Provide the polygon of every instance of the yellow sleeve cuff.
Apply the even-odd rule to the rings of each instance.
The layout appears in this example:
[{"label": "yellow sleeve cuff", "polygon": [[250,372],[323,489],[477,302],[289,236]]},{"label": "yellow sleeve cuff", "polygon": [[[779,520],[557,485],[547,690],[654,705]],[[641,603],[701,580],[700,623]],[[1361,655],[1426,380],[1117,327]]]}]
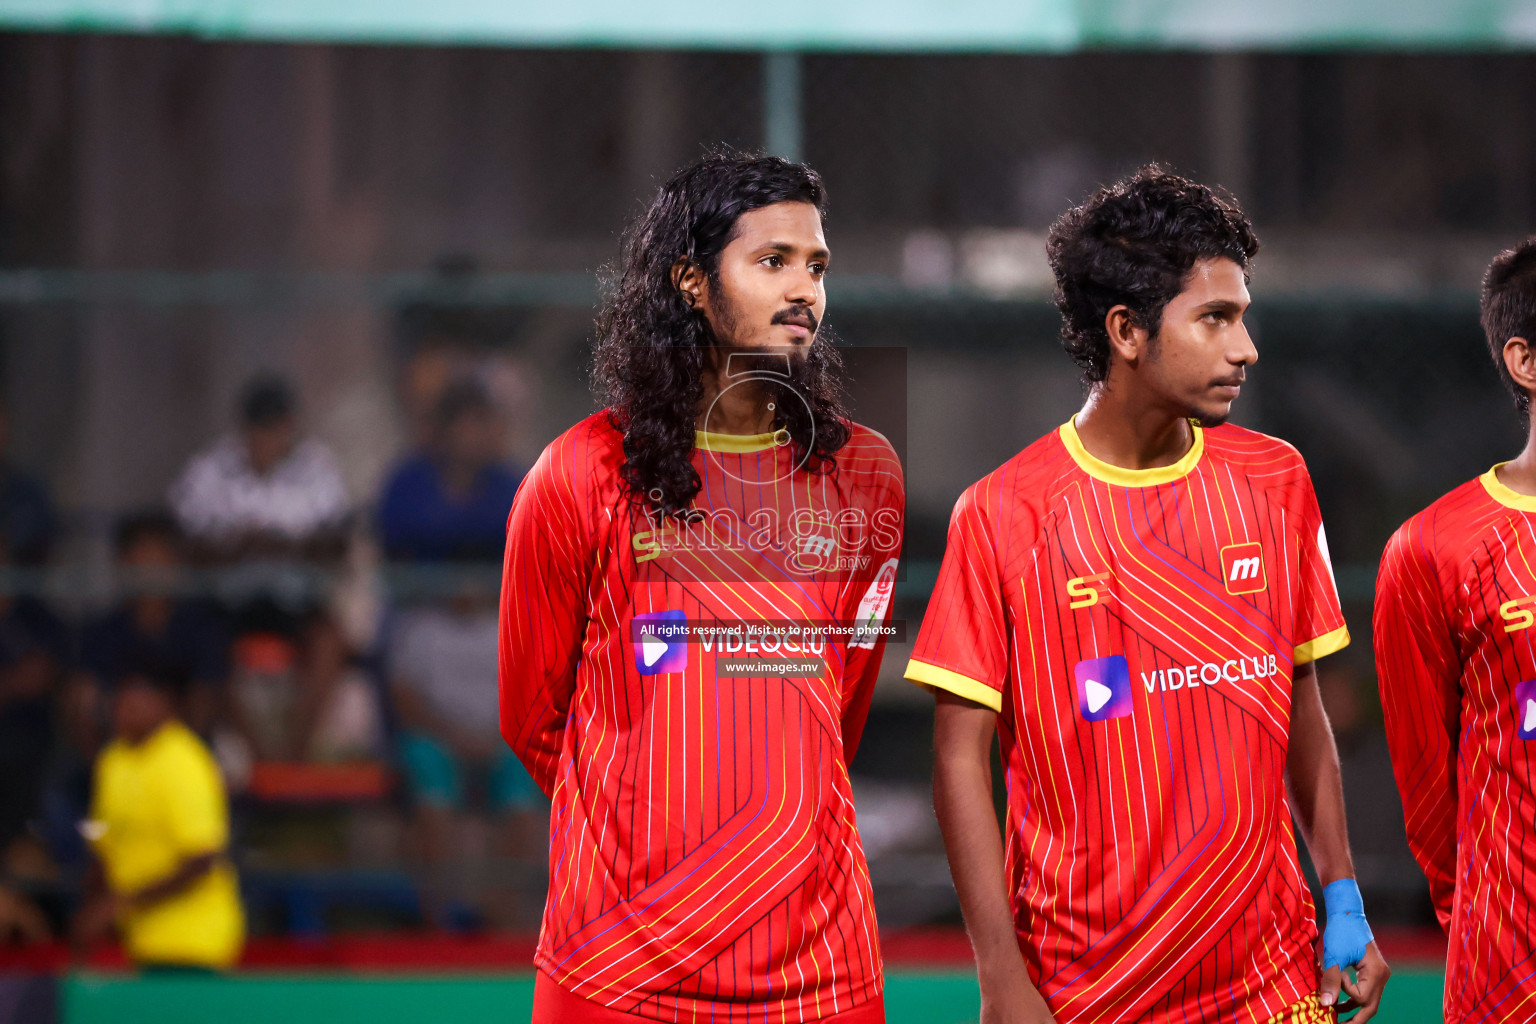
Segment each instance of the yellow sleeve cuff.
[{"label": "yellow sleeve cuff", "polygon": [[1002,694],[991,686],[956,672],[913,659],[909,661],[905,671],[905,678],[925,687],[942,689],[998,712],[1002,710]]},{"label": "yellow sleeve cuff", "polygon": [[1350,636],[1346,625],[1307,642],[1297,645],[1295,649],[1294,664],[1299,665],[1311,662],[1341,650],[1350,643]]}]

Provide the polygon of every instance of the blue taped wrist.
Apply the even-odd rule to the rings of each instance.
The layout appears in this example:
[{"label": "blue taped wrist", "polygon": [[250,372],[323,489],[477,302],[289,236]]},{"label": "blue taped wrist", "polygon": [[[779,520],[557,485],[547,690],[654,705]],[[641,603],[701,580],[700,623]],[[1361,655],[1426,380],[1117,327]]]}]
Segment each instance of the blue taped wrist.
[{"label": "blue taped wrist", "polygon": [[1345,913],[1354,913],[1363,915],[1363,900],[1355,878],[1346,878],[1335,881],[1324,888],[1323,893],[1326,911],[1329,916]]},{"label": "blue taped wrist", "polygon": [[1325,887],[1324,892],[1327,920],[1323,938],[1323,968],[1352,966],[1362,961],[1373,935],[1363,913],[1363,901],[1355,879],[1341,879]]}]

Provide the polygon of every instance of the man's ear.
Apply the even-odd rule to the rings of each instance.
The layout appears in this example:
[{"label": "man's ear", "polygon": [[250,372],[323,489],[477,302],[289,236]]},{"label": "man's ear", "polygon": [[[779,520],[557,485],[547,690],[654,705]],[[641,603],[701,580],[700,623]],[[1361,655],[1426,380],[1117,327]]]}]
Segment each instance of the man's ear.
[{"label": "man's ear", "polygon": [[1135,319],[1130,307],[1122,304],[1111,308],[1106,315],[1105,324],[1111,352],[1133,367],[1146,353],[1150,337],[1149,332],[1135,323]]},{"label": "man's ear", "polygon": [[1527,393],[1536,394],[1536,350],[1528,339],[1520,336],[1513,336],[1506,341],[1501,354],[1505,368],[1514,383],[1523,388]]},{"label": "man's ear", "polygon": [[707,298],[707,280],[698,265],[687,257],[680,257],[672,266],[670,274],[672,284],[681,293],[684,303],[691,308],[700,308]]}]

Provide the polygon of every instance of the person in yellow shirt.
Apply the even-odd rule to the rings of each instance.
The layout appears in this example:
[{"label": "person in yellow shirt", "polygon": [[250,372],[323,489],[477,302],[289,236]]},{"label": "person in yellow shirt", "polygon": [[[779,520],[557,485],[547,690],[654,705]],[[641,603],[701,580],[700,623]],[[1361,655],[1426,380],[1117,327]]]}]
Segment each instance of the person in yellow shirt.
[{"label": "person in yellow shirt", "polygon": [[96,858],[91,888],[95,890],[75,919],[75,938],[84,945],[102,938],[116,922],[128,957],[140,967],[227,969],[237,962],[244,942],[245,923],[234,870],[228,859],[229,814],[221,772],[207,747],[177,716],[177,673],[153,665],[137,667],[123,676],[114,695],[112,713],[115,736],[96,763],[91,814],[85,828]]}]

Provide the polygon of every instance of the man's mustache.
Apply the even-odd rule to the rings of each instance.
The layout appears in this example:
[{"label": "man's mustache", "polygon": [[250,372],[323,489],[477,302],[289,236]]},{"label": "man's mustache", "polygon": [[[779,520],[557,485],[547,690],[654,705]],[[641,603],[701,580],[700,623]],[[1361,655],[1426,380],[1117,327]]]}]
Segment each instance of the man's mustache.
[{"label": "man's mustache", "polygon": [[805,327],[813,336],[818,329],[819,322],[815,314],[808,309],[791,307],[775,313],[771,320],[772,325],[791,325]]}]

